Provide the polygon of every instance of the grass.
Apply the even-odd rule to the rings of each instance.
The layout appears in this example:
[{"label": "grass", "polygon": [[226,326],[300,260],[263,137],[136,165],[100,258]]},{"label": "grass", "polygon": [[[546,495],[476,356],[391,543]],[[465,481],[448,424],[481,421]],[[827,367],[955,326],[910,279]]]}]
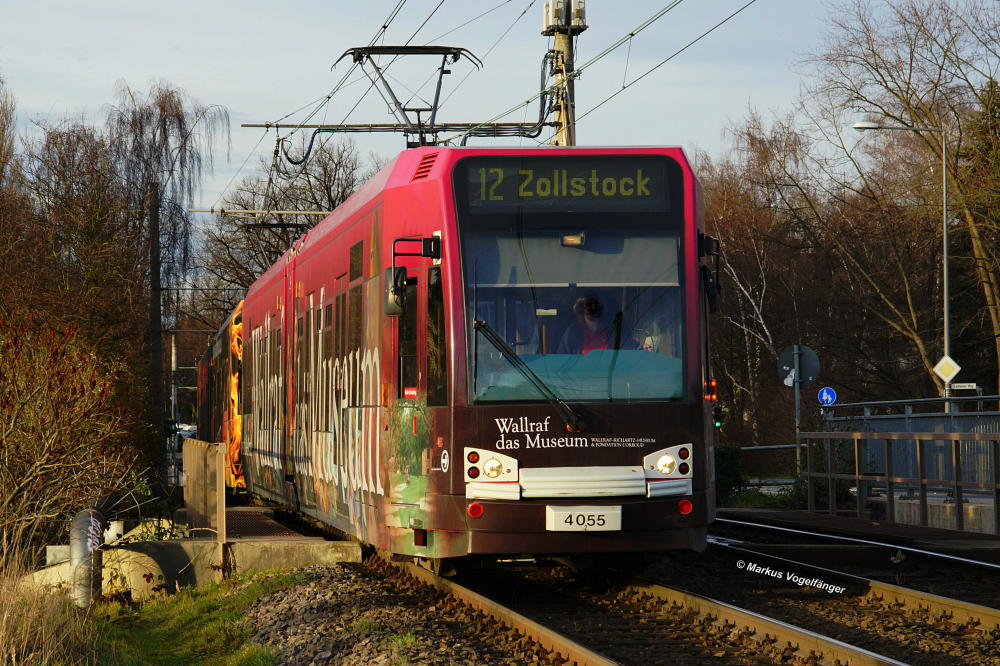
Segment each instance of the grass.
[{"label": "grass", "polygon": [[417,640],[415,635],[411,632],[403,634],[393,635],[388,638],[388,642],[390,646],[397,650],[404,650],[411,647],[416,644]]},{"label": "grass", "polygon": [[104,654],[102,643],[88,624],[86,614],[73,605],[64,591],[39,589],[23,583],[21,578],[31,570],[18,564],[19,558],[12,554],[7,554],[0,563],[0,664],[71,664],[100,662]]},{"label": "grass", "polygon": [[719,506],[725,508],[759,508],[792,509],[801,508],[803,499],[801,490],[796,486],[792,486],[780,490],[775,494],[768,494],[754,488],[741,490],[730,495],[720,502]]},{"label": "grass", "polygon": [[119,664],[186,664],[265,665],[276,663],[273,651],[265,646],[250,643],[251,630],[245,621],[247,610],[254,601],[272,592],[308,580],[304,574],[273,573],[240,575],[220,583],[196,589],[186,589],[172,596],[133,607],[115,603],[104,603],[94,607],[93,616],[113,658],[109,661]]},{"label": "grass", "polygon": [[366,636],[382,632],[382,628],[377,624],[365,618],[361,618],[353,624],[352,629],[358,634]]},{"label": "grass", "polygon": [[[22,559],[8,553],[0,562],[0,664],[34,665],[63,664],[180,664],[270,665],[277,662],[271,648],[250,643],[251,630],[246,621],[246,612],[254,601],[274,591],[306,581],[307,575],[281,572],[247,574],[198,589],[186,589],[172,596],[140,605],[106,601],[97,603],[88,610],[79,609],[70,601],[66,590],[51,590],[24,584],[22,579],[32,568],[17,564]],[[371,632],[380,630],[373,624]]]}]

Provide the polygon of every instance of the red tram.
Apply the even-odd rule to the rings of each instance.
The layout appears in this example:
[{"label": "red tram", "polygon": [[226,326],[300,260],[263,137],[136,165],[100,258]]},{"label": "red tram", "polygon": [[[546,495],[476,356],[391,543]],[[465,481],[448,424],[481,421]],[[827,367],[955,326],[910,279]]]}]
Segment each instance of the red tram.
[{"label": "red tram", "polygon": [[404,151],[294,246],[250,287],[238,313],[221,329],[217,351],[235,349],[234,334],[243,340],[238,374],[229,353],[227,370],[238,375],[239,397],[205,390],[202,399],[217,395],[241,416],[242,446],[231,467],[244,473],[249,491],[284,504],[389,552],[423,558],[489,555],[637,552],[704,548],[706,527],[714,518],[712,399],[708,370],[707,311],[714,284],[705,253],[712,244],[701,234],[698,183],[680,148],[421,148]]}]

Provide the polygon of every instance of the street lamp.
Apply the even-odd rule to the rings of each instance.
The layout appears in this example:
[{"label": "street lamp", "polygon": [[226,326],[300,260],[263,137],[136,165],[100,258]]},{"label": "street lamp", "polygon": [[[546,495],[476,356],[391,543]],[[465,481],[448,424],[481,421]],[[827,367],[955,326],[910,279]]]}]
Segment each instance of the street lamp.
[{"label": "street lamp", "polygon": [[[947,167],[946,154],[947,140],[944,128],[938,127],[924,127],[890,126],[868,121],[854,123],[853,128],[858,131],[877,130],[899,130],[917,132],[937,132],[941,134],[942,144],[942,196],[943,200],[942,227],[942,242],[943,252],[942,256],[943,278],[942,282],[943,290],[943,335],[944,357],[950,359],[950,325],[949,296],[949,283],[948,210],[947,185]],[[944,398],[950,397],[951,391],[951,381],[947,379],[945,383]],[[945,411],[949,411],[947,402],[945,402]]]}]

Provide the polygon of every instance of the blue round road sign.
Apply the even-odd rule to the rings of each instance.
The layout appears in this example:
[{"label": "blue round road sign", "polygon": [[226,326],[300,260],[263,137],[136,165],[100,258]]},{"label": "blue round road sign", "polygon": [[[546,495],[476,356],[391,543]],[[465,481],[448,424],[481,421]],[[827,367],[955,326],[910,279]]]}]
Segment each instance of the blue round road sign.
[{"label": "blue round road sign", "polygon": [[822,405],[827,406],[834,404],[837,399],[837,393],[833,388],[825,387],[818,392],[818,400]]}]

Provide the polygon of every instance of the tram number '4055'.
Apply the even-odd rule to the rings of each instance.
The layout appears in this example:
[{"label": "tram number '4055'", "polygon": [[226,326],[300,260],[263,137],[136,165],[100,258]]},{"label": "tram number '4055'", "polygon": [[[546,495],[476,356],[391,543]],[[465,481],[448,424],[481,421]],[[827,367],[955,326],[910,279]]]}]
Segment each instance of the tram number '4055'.
[{"label": "tram number '4055'", "polygon": [[546,506],[546,531],[619,531],[621,527],[621,506]]}]

